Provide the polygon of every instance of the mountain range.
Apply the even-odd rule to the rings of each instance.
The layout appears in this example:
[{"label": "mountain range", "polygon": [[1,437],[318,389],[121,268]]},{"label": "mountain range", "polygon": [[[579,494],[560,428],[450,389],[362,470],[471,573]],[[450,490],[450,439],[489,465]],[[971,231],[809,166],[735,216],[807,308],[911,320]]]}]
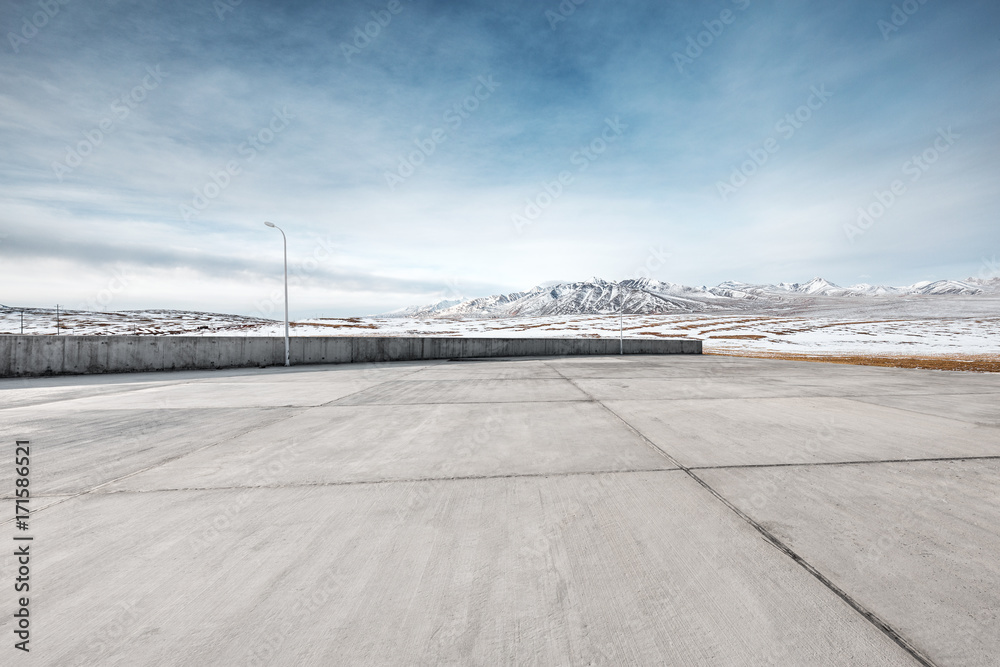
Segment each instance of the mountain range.
[{"label": "mountain range", "polygon": [[617,282],[600,279],[535,287],[527,291],[462,300],[446,300],[424,306],[410,307],[386,313],[380,317],[418,317],[467,318],[530,317],[560,315],[624,313],[633,314],[674,314],[700,312],[746,310],[813,303],[819,300],[937,296],[971,296],[1000,293],[1000,278],[981,279],[926,281],[903,287],[864,284],[842,287],[818,277],[804,283],[786,283],[758,285],[728,280],[714,287],[693,287],[646,278],[624,280]]}]

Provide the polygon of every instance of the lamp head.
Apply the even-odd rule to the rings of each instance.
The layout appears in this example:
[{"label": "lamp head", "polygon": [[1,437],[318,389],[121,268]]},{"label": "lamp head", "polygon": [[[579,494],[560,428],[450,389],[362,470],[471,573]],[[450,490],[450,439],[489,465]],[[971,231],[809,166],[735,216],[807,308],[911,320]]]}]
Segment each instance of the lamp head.
[{"label": "lamp head", "polygon": [[269,227],[273,228],[277,226],[273,223],[268,221],[265,221],[264,224]]}]

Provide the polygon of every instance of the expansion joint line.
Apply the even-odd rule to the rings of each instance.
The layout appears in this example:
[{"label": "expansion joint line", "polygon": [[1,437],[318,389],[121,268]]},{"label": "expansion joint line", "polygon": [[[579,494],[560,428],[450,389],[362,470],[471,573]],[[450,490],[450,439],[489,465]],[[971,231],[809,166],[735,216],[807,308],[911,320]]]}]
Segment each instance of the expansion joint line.
[{"label": "expansion joint line", "polygon": [[[132,477],[222,444],[236,439],[254,431],[269,427],[319,407],[323,407],[372,388],[366,387],[324,404],[317,406],[303,406],[294,409],[289,413],[263,423],[256,424],[190,451],[171,456],[150,465],[124,474],[96,485],[92,487],[72,494],[37,511],[39,512],[51,509],[80,497],[91,494],[103,488]],[[14,517],[4,521],[0,521],[0,526],[14,522]],[[390,380],[385,380],[373,386],[378,386]]]},{"label": "expansion joint line", "polygon": [[[302,412],[297,411],[260,424],[256,424],[240,431],[204,445],[193,450],[169,457],[137,470],[132,471],[70,495],[60,500],[33,512],[40,512],[48,510],[80,497],[91,494],[105,487],[205,450],[235,439],[259,429],[271,426],[291,418]],[[11,523],[16,519],[11,518],[4,521],[0,521],[0,525]]]},{"label": "expansion joint line", "polygon": [[939,667],[936,663],[924,654],[890,625],[855,599],[807,561],[799,555],[766,528],[736,506],[688,467],[682,464],[615,411],[581,387],[572,379],[550,364],[546,364],[591,400],[613,416],[656,452],[686,474],[718,500],[737,516],[756,530],[774,547],[791,559],[905,651],[921,665],[925,667]]}]

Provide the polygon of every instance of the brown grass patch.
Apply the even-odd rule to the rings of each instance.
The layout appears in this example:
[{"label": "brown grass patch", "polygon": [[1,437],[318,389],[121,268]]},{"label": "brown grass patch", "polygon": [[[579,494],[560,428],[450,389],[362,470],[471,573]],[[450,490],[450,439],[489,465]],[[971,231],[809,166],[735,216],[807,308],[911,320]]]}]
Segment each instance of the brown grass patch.
[{"label": "brown grass patch", "polygon": [[708,337],[709,340],[717,340],[721,339],[732,340],[760,340],[769,338],[765,335],[746,334],[744,335],[717,335]]},{"label": "brown grass patch", "polygon": [[[708,318],[692,322],[688,324],[677,326],[678,329],[692,329],[706,326],[727,325],[740,325],[751,322],[769,321],[779,319],[786,319],[788,318],[755,317],[756,318],[732,319],[728,319]],[[731,327],[722,327],[725,328],[733,328]],[[708,329],[710,331],[715,329]]]},{"label": "brown grass patch", "polygon": [[497,330],[501,331],[506,329],[516,331],[526,331],[530,329],[549,328],[556,326],[552,323],[540,323],[538,324],[519,324],[507,327],[499,327]]},{"label": "brown grass patch", "polygon": [[639,333],[639,335],[646,335],[663,338],[672,339],[676,339],[687,338],[686,334],[672,334],[660,332],[654,332],[644,331]]},{"label": "brown grass patch", "polygon": [[378,325],[372,324],[351,323],[349,324],[331,324],[318,322],[304,323],[292,322],[288,324],[292,327],[299,326],[312,326],[334,328],[372,329],[378,329]]},{"label": "brown grass patch", "polygon": [[843,355],[819,355],[799,354],[759,351],[711,351],[704,354],[720,356],[733,356],[762,358],[869,366],[924,369],[955,371],[988,372],[1000,372],[1000,358],[965,355],[946,355],[930,357],[917,357],[889,355],[885,356]]}]

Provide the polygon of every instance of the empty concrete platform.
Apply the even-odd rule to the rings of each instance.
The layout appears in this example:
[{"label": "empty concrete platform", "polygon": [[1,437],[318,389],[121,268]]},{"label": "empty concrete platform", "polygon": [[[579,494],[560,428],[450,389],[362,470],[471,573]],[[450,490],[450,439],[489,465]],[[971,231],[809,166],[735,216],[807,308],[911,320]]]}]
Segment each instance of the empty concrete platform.
[{"label": "empty concrete platform", "polygon": [[[13,517],[14,440],[31,440],[31,516],[27,533],[6,520],[4,539],[31,534],[31,653],[14,655],[12,613],[0,615],[5,654],[24,664],[423,665],[1000,665],[1000,376],[704,356],[615,356],[422,362],[0,380],[0,431],[9,459],[0,466],[0,492]],[[0,567],[4,609],[13,610],[17,563],[12,549],[4,549]]]}]

